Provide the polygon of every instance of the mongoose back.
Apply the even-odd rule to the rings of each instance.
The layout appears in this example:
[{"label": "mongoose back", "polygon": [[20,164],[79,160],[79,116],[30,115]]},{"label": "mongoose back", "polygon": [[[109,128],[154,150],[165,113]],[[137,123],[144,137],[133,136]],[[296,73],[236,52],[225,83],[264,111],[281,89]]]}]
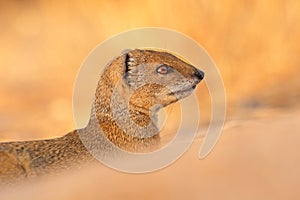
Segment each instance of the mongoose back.
[{"label": "mongoose back", "polygon": [[[0,182],[23,179],[27,177],[32,177],[47,174],[56,173],[62,170],[78,167],[96,160],[90,151],[96,145],[100,146],[98,149],[100,156],[109,156],[112,149],[113,144],[125,150],[133,152],[143,152],[148,151],[159,144],[159,132],[155,124],[156,114],[160,108],[167,106],[191,94],[198,83],[204,78],[204,73],[186,62],[170,53],[161,51],[141,49],[135,49],[129,50],[112,60],[105,68],[100,77],[93,102],[91,116],[88,124],[85,128],[73,131],[61,137],[52,139],[43,140],[12,142],[0,143]],[[90,138],[86,141],[82,141],[86,138]]]}]

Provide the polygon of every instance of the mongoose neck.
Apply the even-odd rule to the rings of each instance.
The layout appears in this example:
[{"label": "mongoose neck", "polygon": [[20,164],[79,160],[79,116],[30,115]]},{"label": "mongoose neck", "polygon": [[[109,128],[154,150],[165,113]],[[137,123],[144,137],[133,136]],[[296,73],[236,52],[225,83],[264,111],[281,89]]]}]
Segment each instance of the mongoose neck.
[{"label": "mongoose neck", "polygon": [[151,111],[151,107],[139,106],[133,103],[131,97],[133,92],[123,82],[122,72],[118,73],[119,68],[117,64],[122,61],[117,60],[125,58],[120,57],[115,61],[116,65],[111,65],[109,71],[105,71],[99,81],[96,91],[96,95],[92,110],[91,118],[88,126],[98,126],[93,128],[93,130],[98,130],[99,134],[103,134],[114,144],[123,149],[136,152],[145,151],[148,147],[153,146],[153,143],[158,143],[158,129],[154,121],[156,117],[156,112]]}]

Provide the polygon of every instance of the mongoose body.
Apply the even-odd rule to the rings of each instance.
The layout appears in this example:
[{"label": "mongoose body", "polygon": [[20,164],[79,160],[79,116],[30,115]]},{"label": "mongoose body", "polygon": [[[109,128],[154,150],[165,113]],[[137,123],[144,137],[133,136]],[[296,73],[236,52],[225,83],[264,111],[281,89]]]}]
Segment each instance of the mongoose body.
[{"label": "mongoose body", "polygon": [[[138,152],[144,152],[154,148],[159,144],[159,132],[156,126],[155,121],[157,111],[161,108],[169,105],[191,94],[197,85],[204,77],[204,73],[186,62],[170,53],[160,51],[135,49],[126,52],[112,60],[106,67],[100,77],[96,91],[90,119],[89,123],[86,128],[75,130],[59,138],[44,140],[0,143],[0,182],[8,180],[21,179],[46,174],[58,172],[62,170],[80,166],[95,161],[95,159],[89,150],[100,144],[99,152],[105,156],[109,155],[113,144],[127,151]],[[92,138],[84,142],[82,136]]]}]

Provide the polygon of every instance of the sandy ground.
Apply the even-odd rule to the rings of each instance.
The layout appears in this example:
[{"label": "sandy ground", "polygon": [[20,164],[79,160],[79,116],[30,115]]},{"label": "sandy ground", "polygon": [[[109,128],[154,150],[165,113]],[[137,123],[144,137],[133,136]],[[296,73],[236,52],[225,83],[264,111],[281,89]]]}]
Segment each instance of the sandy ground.
[{"label": "sandy ground", "polygon": [[[174,164],[157,172],[137,175],[121,173],[99,165],[49,179],[46,178],[22,185],[0,193],[0,199],[5,200],[21,199],[25,200],[42,199],[68,199],[72,200],[83,199],[206,199],[241,199],[245,200],[260,199],[284,199],[295,200],[300,198],[300,193],[298,189],[300,182],[300,175],[299,171],[300,161],[299,150],[300,140],[299,129],[300,114],[299,109],[280,111],[270,111],[271,115],[248,120],[231,121],[226,124],[222,136],[214,149],[209,156],[202,160],[197,158],[202,139],[196,139],[190,149]],[[256,110],[257,113],[266,111]]]}]

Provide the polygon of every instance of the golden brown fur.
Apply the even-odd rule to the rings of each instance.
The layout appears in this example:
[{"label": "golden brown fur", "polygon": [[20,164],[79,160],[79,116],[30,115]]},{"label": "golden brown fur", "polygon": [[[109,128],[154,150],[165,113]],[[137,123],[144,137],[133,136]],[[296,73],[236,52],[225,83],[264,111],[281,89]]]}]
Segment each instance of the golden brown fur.
[{"label": "golden brown fur", "polygon": [[[156,114],[159,109],[189,95],[204,76],[202,72],[198,70],[194,67],[169,53],[150,50],[142,50],[136,49],[128,52],[114,59],[105,69],[101,76],[97,87],[90,120],[86,128],[73,131],[62,137],[47,140],[43,140],[19,142],[9,142],[0,144],[0,182],[58,172],[62,170],[70,169],[95,160],[90,151],[98,145],[99,147],[100,156],[109,156],[113,149],[112,143],[123,149],[134,152],[143,152],[148,151],[156,147],[159,143],[159,133],[155,123]],[[158,74],[157,70],[160,65],[165,65],[170,71],[168,75]],[[137,127],[147,127],[146,131],[136,131]],[[124,124],[119,125],[118,118]],[[128,110],[127,114],[124,110],[124,107]]]}]

